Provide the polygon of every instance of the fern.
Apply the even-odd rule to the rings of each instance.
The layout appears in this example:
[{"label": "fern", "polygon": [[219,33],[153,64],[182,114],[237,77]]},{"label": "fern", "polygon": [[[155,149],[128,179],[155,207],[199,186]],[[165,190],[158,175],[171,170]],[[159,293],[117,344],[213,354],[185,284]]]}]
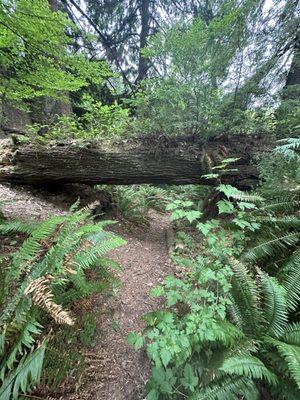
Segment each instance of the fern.
[{"label": "fern", "polygon": [[273,385],[277,385],[277,378],[275,374],[268,370],[261,360],[256,357],[252,356],[235,356],[225,360],[219,370],[231,375],[235,375],[246,376],[253,379],[264,379],[268,382]]},{"label": "fern", "polygon": [[12,371],[4,380],[2,385],[0,389],[0,399],[3,400],[18,399],[20,391],[24,393],[28,392],[39,383],[42,370],[44,356],[46,345],[46,341],[44,341],[39,347],[27,355],[24,355],[18,364],[17,368]]},{"label": "fern", "polygon": [[19,336],[6,360],[7,369],[8,368],[11,370],[19,355],[23,355],[24,351],[24,347],[28,349],[31,349],[35,342],[35,339],[33,335],[39,335],[42,331],[42,326],[36,321],[32,319],[28,319],[22,327],[21,331],[19,334]]},{"label": "fern", "polygon": [[232,288],[230,297],[232,301],[231,310],[236,323],[245,332],[251,332],[252,334],[260,330],[263,317],[259,303],[259,293],[257,285],[247,269],[246,266],[239,262],[235,262],[233,267],[234,275],[232,281]]},{"label": "fern", "polygon": [[[4,399],[17,398],[18,392],[28,392],[30,388],[38,383],[42,366],[42,360],[46,343],[34,351],[36,340],[45,330],[33,316],[39,307],[43,309],[57,322],[70,325],[74,322],[67,311],[57,301],[55,288],[60,288],[60,292],[67,292],[73,287],[75,291],[74,299],[77,295],[76,290],[83,296],[84,290],[80,291],[87,283],[84,271],[96,265],[106,271],[108,264],[102,257],[109,251],[124,243],[122,239],[111,233],[104,231],[103,228],[112,222],[104,221],[98,224],[93,224],[89,209],[80,209],[68,215],[51,218],[28,230],[29,236],[18,251],[12,256],[11,263],[5,270],[5,283],[4,298],[0,318],[0,322],[5,328],[0,335],[0,381],[2,380],[2,394]],[[16,223],[4,229],[25,232],[24,225]],[[87,294],[99,288],[101,284],[91,282],[90,287],[84,292]],[[60,299],[65,299],[61,294]]]},{"label": "fern", "polygon": [[288,344],[293,345],[300,346],[300,322],[296,322],[298,323],[292,323],[287,325],[285,328],[282,336],[281,339]]},{"label": "fern", "polygon": [[294,258],[293,256],[289,262],[289,272],[284,274],[283,282],[283,286],[285,287],[287,294],[287,304],[290,310],[296,310],[299,304],[300,298],[300,269],[299,254]]},{"label": "fern", "polygon": [[287,322],[288,318],[286,297],[286,293],[284,289],[274,277],[271,277],[264,273],[260,273],[260,278],[263,296],[264,304],[263,309],[265,320],[267,324],[267,329],[265,333],[266,334],[277,337],[282,334]]},{"label": "fern", "polygon": [[276,347],[279,353],[287,363],[288,369],[291,376],[295,381],[299,389],[300,389],[300,347],[298,346],[287,344],[277,340],[271,339],[269,339],[269,342]]},{"label": "fern", "polygon": [[298,138],[287,138],[277,141],[281,144],[275,148],[274,151],[279,154],[282,154],[285,158],[290,159],[299,159],[300,156],[299,156],[298,152],[300,148],[300,139]]},{"label": "fern", "polygon": [[70,317],[68,312],[64,310],[61,305],[55,303],[53,299],[54,296],[50,289],[50,283],[52,279],[52,276],[48,276],[44,277],[41,277],[31,282],[29,286],[25,289],[24,294],[26,296],[31,295],[32,297],[33,303],[47,310],[47,311],[56,322],[62,324],[73,325],[74,323],[73,319]]},{"label": "fern", "polygon": [[300,239],[300,232],[294,232],[290,233],[285,233],[280,236],[273,234],[271,238],[267,238],[265,241],[263,240],[257,245],[253,247],[246,252],[244,256],[244,260],[254,263],[260,260],[264,260],[269,257],[273,257],[278,254],[282,254],[283,251],[291,249],[294,246],[299,243]]},{"label": "fern", "polygon": [[54,217],[40,224],[32,233],[29,238],[25,241],[20,250],[15,255],[12,262],[12,267],[7,275],[7,280],[8,284],[17,280],[18,280],[24,270],[28,268],[29,264],[37,260],[39,256],[41,256],[43,251],[47,250],[47,245],[44,241],[51,239],[51,235],[56,231],[58,225],[63,221],[63,217]]},{"label": "fern", "polygon": [[95,264],[98,260],[108,252],[124,244],[123,240],[113,235],[105,234],[104,237],[105,239],[101,241],[101,243],[95,245],[87,250],[86,248],[80,252],[74,257],[73,261],[74,265],[75,265],[79,268],[85,269],[90,267]]},{"label": "fern", "polygon": [[200,391],[198,391],[193,395],[187,398],[190,400],[235,400],[243,395],[246,400],[257,400],[258,396],[258,391],[253,381],[244,377],[233,377],[229,378],[221,379],[220,382],[215,382]]},{"label": "fern", "polygon": [[21,221],[6,221],[5,223],[1,223],[0,226],[0,233],[5,235],[15,233],[22,233],[24,234],[29,235],[33,232],[37,225],[37,224],[30,223],[26,223]]}]

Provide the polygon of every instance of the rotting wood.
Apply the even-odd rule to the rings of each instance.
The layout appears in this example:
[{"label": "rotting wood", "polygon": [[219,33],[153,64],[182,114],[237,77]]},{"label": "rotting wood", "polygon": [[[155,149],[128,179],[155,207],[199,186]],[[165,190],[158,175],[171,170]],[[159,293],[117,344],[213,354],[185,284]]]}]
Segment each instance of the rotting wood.
[{"label": "rotting wood", "polygon": [[232,182],[238,187],[247,189],[256,185],[258,181],[258,174],[255,162],[255,157],[267,149],[272,148],[273,139],[251,135],[220,135],[209,140],[205,144],[185,138],[155,137],[113,141],[80,140],[52,141],[45,143],[17,143],[9,139],[5,139],[0,142],[0,181],[6,181],[29,184],[41,184],[51,182],[73,182],[89,184],[140,184],[144,183],[161,184],[206,184],[210,182],[201,176],[210,172],[211,168],[221,162],[223,158],[232,157],[240,158],[233,167],[238,171],[232,171],[223,177],[223,182]]}]

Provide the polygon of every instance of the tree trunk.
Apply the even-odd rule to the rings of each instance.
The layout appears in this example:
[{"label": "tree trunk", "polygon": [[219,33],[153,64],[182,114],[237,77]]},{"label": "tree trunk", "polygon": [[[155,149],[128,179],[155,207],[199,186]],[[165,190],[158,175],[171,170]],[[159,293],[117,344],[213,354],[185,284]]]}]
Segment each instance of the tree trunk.
[{"label": "tree trunk", "polygon": [[141,25],[140,42],[139,55],[138,74],[136,82],[139,82],[147,77],[148,65],[149,61],[148,58],[143,55],[143,50],[146,46],[150,30],[150,0],[141,0],[140,10],[141,18]]},{"label": "tree trunk", "polygon": [[216,183],[201,176],[214,171],[213,166],[219,164],[222,159],[229,157],[238,157],[239,159],[233,166],[238,170],[229,172],[221,178],[224,183],[232,183],[240,188],[248,189],[258,184],[258,174],[256,166],[252,163],[254,155],[261,153],[270,147],[270,138],[246,135],[222,136],[209,140],[205,145],[198,142],[194,142],[188,137],[182,138],[156,137],[125,140],[117,142],[109,141],[53,141],[43,144],[34,143],[26,144],[17,144],[7,139],[0,142],[0,181],[9,181],[18,183],[37,184],[52,182],[73,182],[91,184],[136,184],[147,183],[173,184]]},{"label": "tree trunk", "polygon": [[300,33],[297,33],[294,42],[294,46],[292,59],[291,66],[287,75],[286,83],[284,89],[282,98],[285,100],[290,99],[299,99],[300,72]]}]

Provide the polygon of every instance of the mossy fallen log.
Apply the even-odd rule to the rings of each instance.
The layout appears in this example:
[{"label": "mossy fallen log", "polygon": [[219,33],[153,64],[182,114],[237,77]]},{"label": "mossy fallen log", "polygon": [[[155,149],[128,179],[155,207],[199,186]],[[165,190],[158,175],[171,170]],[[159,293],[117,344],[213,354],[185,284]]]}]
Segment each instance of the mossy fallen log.
[{"label": "mossy fallen log", "polygon": [[271,147],[273,140],[264,136],[244,135],[236,135],[230,136],[223,135],[212,138],[205,143],[186,137],[171,138],[163,136],[121,140],[92,141],[88,140],[55,140],[43,143],[31,142],[24,143],[17,140],[5,139],[0,142],[0,181],[7,181],[26,184],[45,184],[49,182],[73,182],[89,184],[140,184],[144,183],[161,184],[206,184],[210,182],[202,176],[213,171],[212,168],[228,157],[235,157],[239,159],[233,166],[238,170],[228,172],[223,178],[223,182],[230,182],[241,188],[249,188],[256,185],[258,181],[258,175],[255,158],[264,151]]}]

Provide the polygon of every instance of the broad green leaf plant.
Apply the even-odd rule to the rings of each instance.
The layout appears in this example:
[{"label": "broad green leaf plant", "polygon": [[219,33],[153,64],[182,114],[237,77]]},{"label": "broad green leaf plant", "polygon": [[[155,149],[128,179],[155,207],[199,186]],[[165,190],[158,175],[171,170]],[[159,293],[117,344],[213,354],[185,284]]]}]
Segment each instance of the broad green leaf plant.
[{"label": "broad green leaf plant", "polygon": [[0,95],[2,100],[10,101],[17,106],[20,100],[28,100],[42,96],[49,96],[61,99],[66,91],[75,91],[92,83],[101,84],[107,76],[111,76],[111,72],[105,62],[99,61],[88,61],[83,54],[75,54],[71,49],[71,32],[76,30],[75,25],[68,19],[67,15],[60,11],[52,11],[47,0],[9,0],[0,2]]},{"label": "broad green leaf plant", "polygon": [[300,346],[299,323],[295,318],[295,311],[299,305],[299,282],[284,273],[284,267],[279,274],[273,275],[245,260],[245,251],[252,236],[259,236],[264,229],[265,221],[257,216],[263,212],[264,200],[261,196],[246,194],[229,185],[222,184],[221,177],[224,166],[215,173],[221,179],[217,189],[224,196],[217,204],[220,218],[202,222],[200,213],[189,214],[194,205],[189,202],[174,202],[168,206],[172,220],[184,219],[189,222],[201,233],[203,239],[202,252],[193,258],[173,257],[182,269],[183,277],[168,276],[162,285],[152,289],[151,294],[156,297],[164,296],[166,304],[165,309],[144,315],[147,326],[143,334],[131,333],[129,342],[137,349],[146,346],[147,355],[152,362],[152,374],[146,386],[148,400],[173,399],[233,400],[243,398],[251,400],[260,398],[266,392],[271,398],[297,400],[300,394]]}]

